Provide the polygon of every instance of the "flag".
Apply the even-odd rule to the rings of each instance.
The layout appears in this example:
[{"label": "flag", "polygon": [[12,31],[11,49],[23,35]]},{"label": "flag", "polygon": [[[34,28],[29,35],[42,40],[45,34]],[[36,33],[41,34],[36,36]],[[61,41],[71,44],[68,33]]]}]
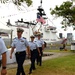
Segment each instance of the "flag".
[{"label": "flag", "polygon": [[61,44],[64,44],[67,40],[68,39],[64,39]]},{"label": "flag", "polygon": [[42,18],[44,17],[42,17],[38,14],[37,13],[37,17],[36,21],[38,22],[42,22],[40,23],[45,24],[47,22]]}]

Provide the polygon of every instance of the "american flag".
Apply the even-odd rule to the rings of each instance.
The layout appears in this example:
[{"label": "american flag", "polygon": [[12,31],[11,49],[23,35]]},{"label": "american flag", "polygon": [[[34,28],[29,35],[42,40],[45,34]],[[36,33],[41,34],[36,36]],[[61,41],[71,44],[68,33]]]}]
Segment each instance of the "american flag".
[{"label": "american flag", "polygon": [[42,18],[44,17],[42,17],[38,14],[37,13],[37,17],[36,21],[38,22],[42,22],[40,23],[45,24],[47,22]]}]

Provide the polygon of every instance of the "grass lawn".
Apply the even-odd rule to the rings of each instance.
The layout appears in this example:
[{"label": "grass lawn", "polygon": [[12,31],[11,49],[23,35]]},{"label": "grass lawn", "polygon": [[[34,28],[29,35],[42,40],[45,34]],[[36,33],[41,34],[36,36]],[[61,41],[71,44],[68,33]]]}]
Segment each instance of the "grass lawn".
[{"label": "grass lawn", "polygon": [[[68,55],[70,56],[66,56],[52,59],[44,61],[43,60],[43,65],[41,67],[36,65],[36,69],[37,70],[33,71],[32,75],[75,75],[75,55]],[[8,70],[8,74],[6,75],[16,75],[16,68],[12,69],[8,69],[7,72]],[[24,67],[26,74],[27,75],[29,70],[29,66],[31,65],[28,65],[24,66]]]},{"label": "grass lawn", "polygon": [[66,50],[68,51],[62,50],[63,51],[57,50],[44,50],[44,52],[71,52],[71,50]]}]

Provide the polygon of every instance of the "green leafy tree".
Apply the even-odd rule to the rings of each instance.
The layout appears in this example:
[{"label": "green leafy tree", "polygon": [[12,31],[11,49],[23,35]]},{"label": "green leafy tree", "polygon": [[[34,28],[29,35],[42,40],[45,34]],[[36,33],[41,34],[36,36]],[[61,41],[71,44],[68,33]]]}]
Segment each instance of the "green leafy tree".
[{"label": "green leafy tree", "polygon": [[65,28],[65,31],[68,26],[72,26],[74,30],[75,28],[75,8],[73,4],[73,2],[67,1],[65,2],[63,2],[59,7],[57,6],[53,9],[50,8],[51,12],[50,11],[51,15],[54,15],[56,17],[62,17],[63,18],[61,24],[62,24],[62,28]]},{"label": "green leafy tree", "polygon": [[[12,2],[16,5],[20,5],[22,4],[20,3],[25,1],[28,7],[29,6],[32,4],[32,0],[12,0]],[[6,3],[10,0],[0,0],[2,4],[3,3]]]}]

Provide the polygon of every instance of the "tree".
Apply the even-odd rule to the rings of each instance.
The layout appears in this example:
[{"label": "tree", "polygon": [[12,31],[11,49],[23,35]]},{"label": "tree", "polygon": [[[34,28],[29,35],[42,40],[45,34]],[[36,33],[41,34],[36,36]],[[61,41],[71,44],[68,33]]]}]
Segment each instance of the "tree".
[{"label": "tree", "polygon": [[[32,0],[12,0],[12,2],[16,5],[20,5],[22,4],[20,3],[25,1],[28,7],[29,6],[32,4]],[[10,0],[0,0],[2,4],[3,3],[6,3]]]},{"label": "tree", "polygon": [[65,29],[69,26],[70,26],[74,27],[72,28],[75,29],[75,7],[73,6],[73,2],[67,1],[65,2],[63,2],[58,8],[57,4],[56,7],[53,9],[50,8],[51,12],[51,15],[54,15],[56,17],[62,17],[63,19],[61,23],[62,24],[62,28],[66,28]]}]

